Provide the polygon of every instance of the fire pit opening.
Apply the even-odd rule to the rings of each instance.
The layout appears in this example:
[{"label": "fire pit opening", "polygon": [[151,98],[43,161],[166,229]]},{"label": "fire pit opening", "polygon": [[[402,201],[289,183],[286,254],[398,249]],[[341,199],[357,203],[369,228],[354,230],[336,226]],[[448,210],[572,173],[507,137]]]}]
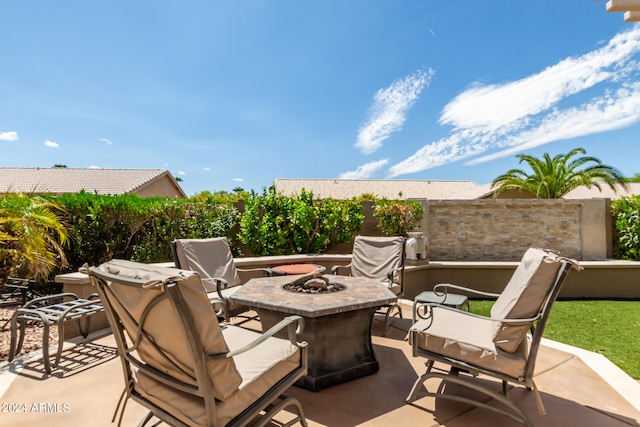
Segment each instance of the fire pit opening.
[{"label": "fire pit opening", "polygon": [[304,280],[299,280],[283,285],[282,288],[290,292],[293,292],[307,294],[320,294],[338,292],[346,289],[346,286],[340,283],[332,282],[328,279],[324,277],[314,277],[312,278],[307,278]]}]

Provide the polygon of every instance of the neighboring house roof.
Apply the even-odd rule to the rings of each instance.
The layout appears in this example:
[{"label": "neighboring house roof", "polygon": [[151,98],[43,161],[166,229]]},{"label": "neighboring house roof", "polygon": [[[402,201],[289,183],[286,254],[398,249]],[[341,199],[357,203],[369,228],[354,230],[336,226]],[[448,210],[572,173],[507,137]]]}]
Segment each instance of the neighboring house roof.
[{"label": "neighboring house roof", "polygon": [[277,191],[286,195],[299,194],[302,189],[312,192],[315,197],[321,198],[348,199],[366,194],[372,194],[379,198],[394,199],[449,199],[451,195],[463,190],[476,187],[476,183],[469,181],[423,180],[362,180],[340,179],[276,179],[274,184]]},{"label": "neighboring house roof", "polygon": [[466,200],[481,199],[492,196],[495,191],[496,190],[491,188],[491,184],[481,184],[471,188],[465,189],[455,193],[451,197],[451,199],[460,200]]},{"label": "neighboring house roof", "polygon": [[607,184],[601,184],[601,190],[594,186],[590,188],[584,187],[579,187],[569,192],[564,198],[567,199],[578,199],[601,198],[618,199],[624,196],[640,195],[640,183],[627,183],[626,190],[621,184],[616,184],[616,188],[614,192]]},{"label": "neighboring house roof", "polygon": [[[594,186],[590,188],[583,186],[577,188],[571,191],[562,198],[567,199],[582,199],[601,198],[618,199],[624,196],[640,195],[640,183],[628,183],[626,188],[617,183],[615,191],[605,184],[601,184],[601,190]],[[475,187],[463,190],[452,195],[452,199],[466,200],[477,199],[492,198],[497,188],[492,188],[490,184],[482,184]],[[516,189],[498,196],[498,198],[510,198],[517,197]],[[528,195],[522,194],[522,197],[531,197],[534,195]]]},{"label": "neighboring house roof", "polygon": [[54,194],[75,193],[82,191],[106,195],[125,194],[137,194],[147,197],[152,196],[186,198],[186,195],[174,178],[166,169],[106,169],[50,168],[0,168],[0,194],[11,192],[40,193],[50,193]]}]

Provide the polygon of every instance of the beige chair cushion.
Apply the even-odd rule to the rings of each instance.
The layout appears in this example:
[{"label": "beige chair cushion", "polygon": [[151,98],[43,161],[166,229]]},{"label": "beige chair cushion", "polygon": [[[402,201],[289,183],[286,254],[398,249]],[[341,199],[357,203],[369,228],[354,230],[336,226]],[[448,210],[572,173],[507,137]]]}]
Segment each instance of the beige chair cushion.
[{"label": "beige chair cushion", "polygon": [[[210,278],[222,278],[226,280],[229,287],[238,286],[241,282],[235,264],[232,253],[228,244],[226,237],[218,237],[220,238],[196,239],[179,239],[175,240],[175,248],[180,268],[191,270],[198,272],[203,279]],[[216,284],[214,281],[202,280],[208,293],[216,290]]]},{"label": "beige chair cushion", "polygon": [[[161,267],[121,260],[112,260],[98,267],[101,271],[120,276],[148,281],[168,282],[179,279],[179,285],[191,314],[204,351],[208,354],[216,354],[225,353],[229,351],[216,317],[197,273],[189,271]],[[196,384],[194,365],[178,320],[178,316],[169,300],[165,298],[150,310],[143,328],[153,339],[155,343],[161,350],[163,355],[146,339],[142,340],[137,350],[141,360],[153,367],[183,382]],[[135,322],[139,322],[143,312],[153,299],[163,292],[162,287],[135,287],[122,285],[112,281],[109,288],[115,295],[117,300],[109,298],[115,310],[122,319],[124,326],[133,341],[137,335],[137,326],[124,315],[123,305],[133,315]],[[235,392],[241,383],[242,379],[232,359],[207,361],[207,367],[211,377],[214,394],[217,399],[223,400]],[[181,369],[177,369],[164,356],[168,358]]]},{"label": "beige chair cushion", "polygon": [[[552,286],[556,280],[563,258],[541,249],[530,248],[525,253],[520,263],[509,282],[491,309],[491,317],[499,319],[514,319],[534,317],[539,311]],[[493,339],[496,345],[506,351],[513,352],[517,349],[530,327],[531,321],[523,324],[514,324],[504,323],[496,325]]]},{"label": "beige chair cushion", "polygon": [[[390,270],[400,268],[402,264],[404,238],[399,236],[395,237],[356,236],[354,240],[354,245],[352,254],[351,271],[351,275],[357,277],[364,277],[378,279],[388,284],[388,280],[387,275]],[[399,270],[394,278],[394,282],[400,281],[400,273]]]},{"label": "beige chair cushion", "polygon": [[[242,379],[242,383],[238,390],[222,402],[217,402],[216,406],[218,425],[225,425],[244,410],[249,405],[255,402],[275,384],[280,380],[300,366],[300,351],[287,340],[271,337],[255,348],[234,358]],[[169,411],[178,416],[180,420],[189,425],[206,425],[206,416],[204,404],[201,398],[165,387],[155,380],[143,374],[139,374],[136,388],[145,397],[157,405],[164,407],[170,406]],[[261,336],[261,334],[233,326],[226,326],[222,331],[231,350],[240,348]]]},{"label": "beige chair cushion", "polygon": [[416,322],[410,330],[418,332],[415,338],[420,349],[448,357],[491,370],[499,371],[516,378],[523,377],[526,363],[526,342],[522,341],[514,352],[505,352],[494,343],[493,338],[496,322],[488,318],[481,318],[469,315],[466,312],[433,306],[433,321],[426,319]]}]

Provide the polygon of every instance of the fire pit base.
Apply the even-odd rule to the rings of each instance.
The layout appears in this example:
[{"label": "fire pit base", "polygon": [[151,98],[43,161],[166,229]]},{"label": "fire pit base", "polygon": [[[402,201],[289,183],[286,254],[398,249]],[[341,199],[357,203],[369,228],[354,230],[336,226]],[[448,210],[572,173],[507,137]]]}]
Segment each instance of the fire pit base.
[{"label": "fire pit base", "polygon": [[[298,315],[304,318],[305,326],[300,338],[308,342],[308,375],[302,378],[297,384],[310,390],[316,391],[332,385],[377,372],[379,368],[373,349],[371,338],[371,325],[374,313],[378,307],[395,303],[398,299],[389,288],[381,284],[378,280],[361,277],[338,276],[324,277],[331,283],[338,283],[345,286],[344,290],[337,292],[306,294],[286,291],[282,286],[294,282],[306,283],[310,277],[271,276],[251,279],[229,297],[233,303],[246,305],[254,309],[259,316],[264,332],[289,315]],[[281,337],[286,338],[286,331],[282,331]]]},{"label": "fire pit base", "polygon": [[[380,369],[374,353],[371,339],[370,330],[375,308],[370,308],[318,317],[304,317],[305,326],[300,338],[308,343],[308,353],[309,365],[308,374],[297,381],[296,385],[312,391],[318,391],[327,387],[374,373]],[[282,312],[262,309],[257,310],[264,332],[283,319]],[[280,337],[287,338],[285,329]]]}]

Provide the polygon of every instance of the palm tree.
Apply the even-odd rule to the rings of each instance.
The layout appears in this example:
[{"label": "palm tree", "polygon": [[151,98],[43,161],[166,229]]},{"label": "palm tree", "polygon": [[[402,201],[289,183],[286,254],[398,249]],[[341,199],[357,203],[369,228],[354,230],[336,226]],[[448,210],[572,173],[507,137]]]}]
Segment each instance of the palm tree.
[{"label": "palm tree", "polygon": [[615,190],[615,185],[620,184],[626,188],[626,180],[617,169],[603,164],[599,159],[590,156],[574,157],[579,154],[586,154],[585,149],[578,147],[566,154],[559,154],[552,158],[547,152],[543,155],[542,159],[523,154],[515,156],[522,162],[526,162],[534,173],[529,174],[521,169],[513,169],[495,179],[492,183],[492,187],[498,187],[494,197],[503,191],[511,189],[526,190],[534,194],[539,198],[545,198],[552,199],[561,198],[573,189],[582,186],[589,188],[594,186],[601,190],[601,184],[606,184]]},{"label": "palm tree", "polygon": [[27,277],[46,278],[55,267],[66,265],[66,258],[62,247],[67,243],[68,235],[67,230],[61,223],[55,211],[59,209],[57,204],[36,196],[30,196],[20,193],[10,193],[0,198],[0,284],[4,283],[9,274],[18,274]]}]

